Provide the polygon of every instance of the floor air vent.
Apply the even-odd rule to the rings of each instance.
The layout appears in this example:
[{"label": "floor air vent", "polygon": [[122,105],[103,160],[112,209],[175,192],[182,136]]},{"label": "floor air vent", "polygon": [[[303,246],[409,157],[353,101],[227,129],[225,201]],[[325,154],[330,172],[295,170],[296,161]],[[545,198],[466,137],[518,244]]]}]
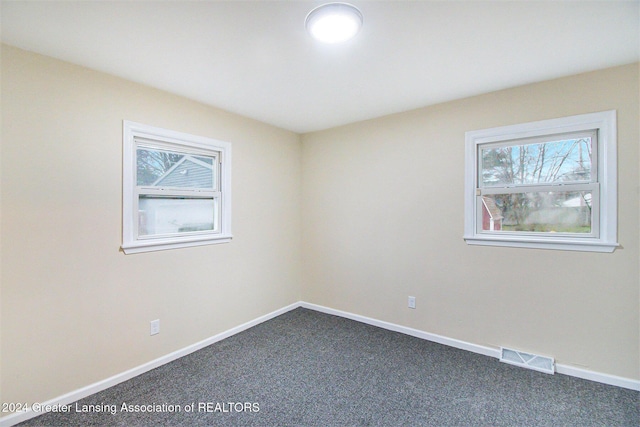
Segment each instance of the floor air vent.
[{"label": "floor air vent", "polygon": [[549,357],[531,354],[501,347],[500,361],[510,364],[546,373],[554,375],[555,369],[554,359]]}]

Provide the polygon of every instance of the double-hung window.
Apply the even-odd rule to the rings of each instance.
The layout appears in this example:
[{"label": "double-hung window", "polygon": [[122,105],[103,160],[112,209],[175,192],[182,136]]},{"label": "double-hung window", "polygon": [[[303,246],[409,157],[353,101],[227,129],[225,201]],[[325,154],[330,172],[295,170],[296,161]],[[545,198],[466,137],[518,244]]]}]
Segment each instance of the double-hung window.
[{"label": "double-hung window", "polygon": [[229,143],[125,121],[123,137],[123,241],[122,248],[125,253],[131,253],[227,242],[231,239],[230,191],[231,187],[230,176],[231,147]]},{"label": "double-hung window", "polygon": [[608,111],[524,124],[466,132],[465,185],[465,240],[470,244],[607,252],[611,252],[617,247],[616,138],[616,111]]}]

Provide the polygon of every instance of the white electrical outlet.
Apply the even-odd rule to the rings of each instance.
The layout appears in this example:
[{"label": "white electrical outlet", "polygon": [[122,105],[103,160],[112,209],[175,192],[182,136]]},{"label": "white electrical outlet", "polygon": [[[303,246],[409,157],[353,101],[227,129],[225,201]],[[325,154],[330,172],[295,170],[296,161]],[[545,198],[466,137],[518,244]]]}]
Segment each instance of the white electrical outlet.
[{"label": "white electrical outlet", "polygon": [[160,320],[158,319],[150,322],[150,335],[154,335],[159,334],[160,330]]},{"label": "white electrical outlet", "polygon": [[416,298],[413,296],[409,296],[408,299],[408,307],[412,309],[415,309],[416,307]]}]

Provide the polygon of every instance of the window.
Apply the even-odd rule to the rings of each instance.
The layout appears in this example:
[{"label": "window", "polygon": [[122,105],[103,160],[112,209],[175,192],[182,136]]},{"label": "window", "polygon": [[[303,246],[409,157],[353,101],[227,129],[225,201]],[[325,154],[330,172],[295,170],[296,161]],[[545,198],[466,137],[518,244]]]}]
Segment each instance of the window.
[{"label": "window", "polygon": [[465,239],[468,244],[606,252],[613,252],[617,246],[616,111],[608,111],[524,124],[466,132],[465,180]]},{"label": "window", "polygon": [[228,143],[125,121],[123,132],[123,252],[132,253],[227,242],[231,240],[231,182],[231,145]]}]

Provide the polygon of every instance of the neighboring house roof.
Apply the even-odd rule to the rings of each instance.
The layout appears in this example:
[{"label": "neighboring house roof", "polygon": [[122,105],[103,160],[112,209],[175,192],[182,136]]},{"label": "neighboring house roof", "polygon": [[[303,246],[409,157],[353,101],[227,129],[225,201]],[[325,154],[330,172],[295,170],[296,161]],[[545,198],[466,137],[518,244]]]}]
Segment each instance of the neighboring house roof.
[{"label": "neighboring house roof", "polygon": [[491,219],[495,220],[502,219],[503,217],[501,211],[497,206],[492,198],[487,197],[483,196],[482,199],[483,203],[491,218]]},{"label": "neighboring house roof", "polygon": [[168,170],[153,184],[154,186],[173,187],[204,188],[211,189],[213,184],[213,165],[209,164],[189,155],[185,155],[184,157]]}]

